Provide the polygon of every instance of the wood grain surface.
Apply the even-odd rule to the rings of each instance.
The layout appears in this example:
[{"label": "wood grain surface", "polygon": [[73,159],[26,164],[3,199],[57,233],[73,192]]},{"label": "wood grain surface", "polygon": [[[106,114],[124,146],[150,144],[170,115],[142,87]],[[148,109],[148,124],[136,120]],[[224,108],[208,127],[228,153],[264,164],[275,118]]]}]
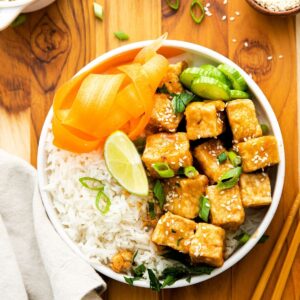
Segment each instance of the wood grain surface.
[{"label": "wood grain surface", "polygon": [[[283,18],[265,16],[257,13],[242,0],[229,0],[226,5],[223,0],[209,0],[211,16],[207,16],[201,25],[195,25],[189,14],[190,0],[182,0],[180,9],[176,12],[172,11],[163,0],[100,0],[96,0],[103,5],[105,13],[103,23],[93,16],[93,0],[58,0],[54,4],[40,11],[28,14],[26,23],[14,29],[9,28],[0,33],[0,147],[20,156],[36,165],[37,144],[45,117],[51,105],[54,91],[87,63],[100,54],[124,44],[113,36],[113,31],[122,30],[129,34],[130,38],[129,42],[155,38],[163,32],[169,32],[169,38],[193,42],[213,49],[232,59],[253,76],[268,98],[280,123],[284,139],[286,155],[286,174],[285,185],[281,202],[275,217],[268,231],[270,238],[265,244],[258,245],[237,265],[220,275],[203,283],[186,288],[165,290],[159,294],[146,289],[131,287],[106,278],[109,286],[103,298],[117,300],[162,299],[166,300],[177,299],[185,300],[202,299],[249,299],[257,282],[279,233],[284,219],[299,188],[299,177],[297,119],[297,79],[295,17]],[[300,299],[300,253],[299,251],[282,298],[290,300]],[[269,299],[275,283],[287,246],[290,241],[290,236],[263,298]],[[222,20],[223,15],[228,18]]]}]

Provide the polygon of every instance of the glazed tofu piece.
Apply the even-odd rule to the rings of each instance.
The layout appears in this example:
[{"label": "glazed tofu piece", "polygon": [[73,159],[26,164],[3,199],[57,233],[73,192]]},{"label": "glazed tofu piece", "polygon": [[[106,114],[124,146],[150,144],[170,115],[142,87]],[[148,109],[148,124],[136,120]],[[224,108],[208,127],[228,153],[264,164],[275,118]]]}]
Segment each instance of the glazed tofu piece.
[{"label": "glazed tofu piece", "polygon": [[151,176],[155,178],[159,177],[158,173],[153,169],[153,164],[158,163],[167,163],[171,169],[172,169],[176,172],[181,167],[192,166],[192,156],[190,150],[190,146],[189,141],[187,138],[186,133],[161,133],[148,136],[146,140],[146,146],[143,154],[142,159],[146,166]]},{"label": "glazed tofu piece", "polygon": [[170,64],[168,68],[168,70],[165,76],[162,80],[159,87],[161,87],[165,86],[169,93],[172,94],[178,94],[183,92],[183,87],[181,83],[180,82],[179,77],[183,70],[188,66],[186,62],[182,61],[175,64]]},{"label": "glazed tofu piece", "polygon": [[129,271],[132,266],[132,261],[134,253],[129,250],[123,249],[118,252],[112,257],[110,265],[113,270],[118,273],[125,273]]},{"label": "glazed tofu piece", "polygon": [[224,261],[223,254],[224,246],[225,232],[223,228],[211,224],[203,223],[199,223],[197,226],[197,230],[191,242],[189,253],[191,259],[193,263],[205,263],[212,266],[219,267],[223,265]]},{"label": "glazed tofu piece", "polygon": [[217,158],[219,154],[223,153],[226,150],[220,140],[213,139],[200,145],[195,148],[194,155],[199,163],[204,172],[213,182],[217,182],[220,177],[227,171],[233,167],[227,158],[227,160],[221,164],[219,163]]},{"label": "glazed tofu piece", "polygon": [[175,132],[184,114],[175,114],[173,107],[172,102],[166,94],[155,94],[154,97],[155,101],[150,120],[147,126],[147,130],[150,132],[156,132],[160,131],[171,132]]},{"label": "glazed tofu piece", "polygon": [[169,179],[165,181],[164,187],[166,198],[166,204],[163,208],[175,214],[186,218],[193,219],[198,216],[199,212],[199,198],[205,193],[208,182],[208,178],[204,175],[199,175],[194,178],[181,178],[177,177]]},{"label": "glazed tofu piece", "polygon": [[193,235],[197,225],[194,221],[175,215],[169,212],[161,217],[153,232],[152,237],[152,241],[157,244],[170,247],[183,253],[188,253],[190,245],[191,240],[190,240]]},{"label": "glazed tofu piece", "polygon": [[274,136],[264,136],[258,138],[252,139],[242,143],[237,144],[238,151],[242,159],[242,167],[244,172],[252,172],[262,168],[276,164],[280,161],[279,157],[277,141]]},{"label": "glazed tofu piece", "polygon": [[246,99],[240,100],[236,100],[230,101],[227,104],[226,110],[230,126],[233,134],[234,142],[236,143],[248,140],[249,139],[258,137],[262,136],[262,130],[257,118],[254,103],[250,100]]},{"label": "glazed tofu piece", "polygon": [[254,207],[261,206],[270,205],[272,201],[271,194],[271,189],[270,180],[268,174],[264,173],[259,173],[257,174],[242,174],[239,180],[241,193],[242,203],[244,207]]},{"label": "glazed tofu piece", "polygon": [[223,121],[224,117],[224,113],[225,105],[223,101],[216,101],[194,102],[188,105],[185,111],[186,121],[186,127],[188,139],[192,140],[196,140],[201,138],[216,137],[222,133],[226,129]]},{"label": "glazed tofu piece", "polygon": [[241,199],[240,193],[239,186],[237,185],[229,189],[221,190],[215,185],[211,186],[208,186],[206,195],[210,201],[211,206],[210,213],[211,219],[211,223],[215,225],[220,226],[226,229],[235,230],[244,222],[245,214]]}]

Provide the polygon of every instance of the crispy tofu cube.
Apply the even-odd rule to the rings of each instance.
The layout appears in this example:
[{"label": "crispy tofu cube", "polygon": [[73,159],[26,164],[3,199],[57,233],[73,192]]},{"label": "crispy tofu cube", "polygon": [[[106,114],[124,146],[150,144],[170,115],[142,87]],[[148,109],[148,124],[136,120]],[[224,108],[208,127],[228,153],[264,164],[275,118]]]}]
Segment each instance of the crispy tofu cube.
[{"label": "crispy tofu cube", "polygon": [[217,159],[218,155],[226,150],[220,140],[213,139],[200,145],[195,148],[194,154],[204,172],[213,182],[217,182],[222,175],[227,171],[233,167],[231,163],[227,159],[224,163],[220,164]]},{"label": "crispy tofu cube", "polygon": [[242,203],[244,207],[254,207],[261,206],[270,205],[272,201],[271,194],[271,189],[270,180],[268,174],[264,173],[260,173],[258,174],[242,174],[239,180],[241,193]]},{"label": "crispy tofu cube", "polygon": [[250,100],[246,99],[242,100],[237,100],[229,101],[227,104],[226,110],[229,122],[233,135],[235,143],[245,141],[249,139],[262,136],[262,130],[257,118],[254,103]]},{"label": "crispy tofu cube", "polygon": [[212,224],[228,229],[235,230],[244,222],[245,214],[241,199],[240,194],[239,186],[237,185],[232,188],[223,190],[220,189],[215,185],[207,187],[207,196],[210,201],[211,207],[210,211],[211,221]]},{"label": "crispy tofu cube", "polygon": [[276,164],[280,161],[279,157],[277,141],[274,136],[264,136],[258,138],[252,139],[242,143],[237,144],[238,151],[242,159],[242,167],[244,172],[252,172],[262,168]]},{"label": "crispy tofu cube", "polygon": [[153,168],[153,164],[158,163],[167,163],[171,169],[172,169],[176,172],[181,167],[192,166],[192,156],[190,150],[189,140],[187,138],[186,133],[160,133],[148,136],[146,140],[146,146],[143,154],[142,159],[146,166],[152,177],[158,178],[159,176],[157,172]]},{"label": "crispy tofu cube", "polygon": [[224,113],[225,105],[223,101],[194,102],[188,105],[185,111],[186,121],[186,125],[187,135],[190,140],[194,140],[202,138],[215,137],[219,135],[225,130],[225,126],[223,121],[224,117]]},{"label": "crispy tofu cube", "polygon": [[175,114],[173,109],[172,102],[166,94],[155,94],[154,97],[155,101],[150,120],[147,126],[147,130],[151,132],[165,131],[168,132],[175,132],[184,114]]},{"label": "crispy tofu cube", "polygon": [[169,212],[161,217],[153,232],[152,237],[153,242],[159,245],[167,246],[184,253],[188,253],[190,245],[190,240],[193,235],[197,225],[194,221],[175,215]]},{"label": "crispy tofu cube", "polygon": [[189,254],[193,263],[205,263],[217,267],[221,267],[224,262],[223,254],[224,246],[225,233],[224,229],[218,226],[213,225],[205,223],[199,223],[197,226],[197,230],[194,236],[191,241],[190,249],[189,250]]},{"label": "crispy tofu cube", "polygon": [[183,70],[188,66],[186,62],[184,61],[174,64],[170,64],[169,66],[166,74],[162,80],[159,87],[161,87],[165,86],[169,93],[172,94],[178,94],[183,92],[183,87],[180,81],[179,77]]},{"label": "crispy tofu cube", "polygon": [[181,178],[177,177],[166,180],[164,187],[166,198],[166,203],[164,207],[167,210],[177,215],[187,218],[192,219],[198,216],[199,212],[199,198],[205,193],[208,182],[208,178],[204,175],[199,175],[194,178]]}]

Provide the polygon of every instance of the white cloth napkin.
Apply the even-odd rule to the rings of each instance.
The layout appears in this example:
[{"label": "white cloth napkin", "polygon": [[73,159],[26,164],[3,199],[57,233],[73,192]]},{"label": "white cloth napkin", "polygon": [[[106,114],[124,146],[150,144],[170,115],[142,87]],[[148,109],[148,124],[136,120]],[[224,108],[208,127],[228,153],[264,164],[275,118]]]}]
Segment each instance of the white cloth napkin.
[{"label": "white cloth napkin", "polygon": [[62,240],[52,226],[46,214],[40,198],[36,180],[36,170],[24,161],[5,152],[0,149],[0,269],[0,300],[21,300],[25,299],[36,300],[58,300],[101,299],[100,295],[106,288],[106,284],[90,265],[77,256]]}]

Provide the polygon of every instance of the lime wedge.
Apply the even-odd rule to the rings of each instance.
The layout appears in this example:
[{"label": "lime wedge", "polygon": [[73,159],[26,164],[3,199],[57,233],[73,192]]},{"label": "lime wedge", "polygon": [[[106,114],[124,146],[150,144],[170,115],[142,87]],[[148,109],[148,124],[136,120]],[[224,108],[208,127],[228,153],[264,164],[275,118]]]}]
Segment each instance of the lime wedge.
[{"label": "lime wedge", "polygon": [[116,131],[109,136],[106,141],[104,147],[104,156],[107,168],[111,174],[118,182],[122,187],[131,193],[142,196],[148,195],[148,190],[149,190],[147,177],[139,154],[135,146],[125,133],[121,131]]}]

